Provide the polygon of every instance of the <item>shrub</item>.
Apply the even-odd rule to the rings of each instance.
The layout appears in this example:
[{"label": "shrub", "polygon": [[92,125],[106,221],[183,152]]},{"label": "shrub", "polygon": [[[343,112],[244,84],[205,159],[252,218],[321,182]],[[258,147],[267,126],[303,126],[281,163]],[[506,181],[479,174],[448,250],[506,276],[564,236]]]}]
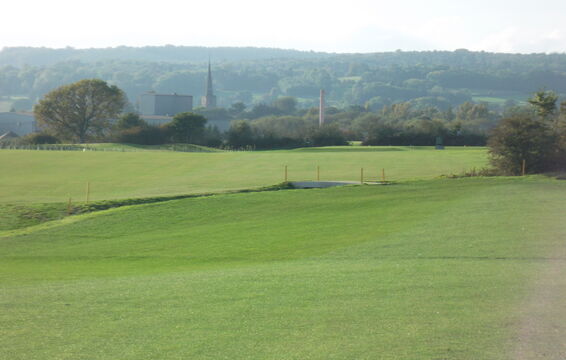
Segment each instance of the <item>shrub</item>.
[{"label": "shrub", "polygon": [[222,145],[223,139],[222,135],[218,128],[215,126],[208,126],[204,131],[201,141],[197,142],[197,144],[206,146],[211,147],[219,147]]},{"label": "shrub", "polygon": [[308,137],[308,141],[309,145],[314,146],[336,146],[349,145],[344,135],[340,129],[335,124],[329,124],[312,130]]},{"label": "shrub", "polygon": [[162,127],[148,125],[143,127],[134,127],[123,130],[119,132],[116,136],[115,141],[121,143],[126,143],[144,145],[158,145],[167,143],[169,137],[169,133],[167,127],[161,126]]},{"label": "shrub", "polygon": [[490,161],[503,175],[520,175],[522,171],[522,165],[525,160],[527,173],[537,173],[554,170],[559,167],[561,152],[558,133],[549,126],[546,122],[538,120],[527,114],[517,114],[503,119],[498,126],[494,128],[488,141]]},{"label": "shrub", "polygon": [[189,143],[193,144],[202,142],[205,126],[207,119],[200,115],[189,112],[184,112],[175,115],[170,125],[170,128],[172,132],[172,136],[175,142],[184,143]]},{"label": "shrub", "polygon": [[20,143],[26,145],[51,144],[57,144],[61,142],[58,138],[52,135],[45,133],[40,133],[35,133],[29,134],[23,137],[19,140]]},{"label": "shrub", "polygon": [[119,130],[123,130],[132,128],[137,127],[147,127],[148,125],[146,121],[141,118],[138,114],[134,113],[125,113],[120,116],[114,127]]},{"label": "shrub", "polygon": [[255,139],[254,134],[252,128],[248,122],[244,120],[237,120],[232,122],[229,130],[227,135],[227,139],[228,145],[236,148],[243,147],[255,144]]}]

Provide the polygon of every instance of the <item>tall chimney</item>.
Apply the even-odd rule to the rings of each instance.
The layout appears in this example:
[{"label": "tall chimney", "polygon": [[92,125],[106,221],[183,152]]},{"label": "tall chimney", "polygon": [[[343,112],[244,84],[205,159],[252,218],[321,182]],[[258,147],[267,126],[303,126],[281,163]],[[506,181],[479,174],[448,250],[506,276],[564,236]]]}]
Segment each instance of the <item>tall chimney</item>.
[{"label": "tall chimney", "polygon": [[320,91],[320,95],[319,114],[319,127],[321,127],[324,125],[325,119],[325,92],[322,88]]}]

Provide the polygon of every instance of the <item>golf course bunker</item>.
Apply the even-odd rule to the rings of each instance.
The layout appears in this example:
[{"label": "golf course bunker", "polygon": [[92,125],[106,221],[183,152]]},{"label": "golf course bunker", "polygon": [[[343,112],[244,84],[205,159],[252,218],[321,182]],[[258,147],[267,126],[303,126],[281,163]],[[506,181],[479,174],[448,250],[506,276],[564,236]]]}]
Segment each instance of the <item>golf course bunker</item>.
[{"label": "golf course bunker", "polygon": [[352,185],[359,185],[361,182],[349,181],[296,181],[291,182],[294,188],[300,189],[321,188],[325,188],[341,186]]}]

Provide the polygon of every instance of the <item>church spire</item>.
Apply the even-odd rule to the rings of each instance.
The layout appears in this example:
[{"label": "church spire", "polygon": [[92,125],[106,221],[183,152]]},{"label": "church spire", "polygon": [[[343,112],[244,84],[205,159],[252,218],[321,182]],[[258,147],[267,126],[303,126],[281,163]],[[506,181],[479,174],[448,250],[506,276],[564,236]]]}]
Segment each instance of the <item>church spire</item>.
[{"label": "church spire", "polygon": [[201,105],[206,108],[212,108],[216,107],[216,97],[213,92],[212,76],[210,59],[209,58],[208,66],[208,70],[206,83],[205,88],[205,94],[201,99]]},{"label": "church spire", "polygon": [[210,60],[209,58],[208,66],[208,70],[206,87],[205,92],[207,96],[213,96],[213,89],[212,80],[211,65]]}]

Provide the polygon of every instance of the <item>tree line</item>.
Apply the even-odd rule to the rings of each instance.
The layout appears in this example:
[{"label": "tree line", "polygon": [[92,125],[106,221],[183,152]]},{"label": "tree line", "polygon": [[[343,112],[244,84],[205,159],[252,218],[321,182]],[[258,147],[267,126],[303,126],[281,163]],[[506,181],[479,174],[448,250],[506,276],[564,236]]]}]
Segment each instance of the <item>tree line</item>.
[{"label": "tree line", "polygon": [[[151,145],[169,142],[182,142],[211,146],[246,147],[261,149],[286,148],[305,146],[342,145],[350,141],[360,141],[367,145],[434,145],[438,138],[442,138],[447,145],[485,145],[488,130],[494,127],[501,115],[484,104],[466,103],[443,111],[435,107],[416,107],[411,102],[397,103],[374,112],[369,107],[351,106],[345,108],[327,107],[324,126],[319,126],[318,108],[300,108],[296,99],[292,97],[281,97],[269,104],[259,104],[249,109],[242,103],[235,103],[228,108],[203,109],[198,107],[194,112],[178,114],[168,123],[161,126],[150,126],[137,114],[126,110],[126,95],[122,90],[99,79],[90,79],[62,86],[48,93],[35,107],[35,114],[39,125],[45,132],[61,141],[79,142],[92,141],[110,141]],[[224,133],[206,124],[207,120],[232,119],[230,130]]]},{"label": "tree line", "polygon": [[87,140],[142,144],[186,143],[222,147],[262,149],[287,148],[311,146],[347,145],[350,140],[359,140],[364,145],[432,145],[440,143],[451,145],[488,145],[491,163],[499,173],[515,175],[566,169],[566,100],[558,104],[559,97],[552,91],[539,90],[529,100],[529,105],[509,107],[504,114],[492,111],[484,104],[464,103],[456,108],[443,111],[434,107],[416,108],[409,102],[385,106],[378,113],[356,105],[345,109],[327,108],[327,122],[318,125],[318,108],[298,109],[294,98],[284,97],[264,107],[268,115],[252,119],[245,118],[255,110],[247,111],[244,104],[236,103],[229,109],[214,109],[234,116],[229,130],[224,133],[213,127],[206,127],[207,119],[202,114],[186,112],[175,115],[170,122],[160,126],[150,126],[136,113],[123,113],[127,98],[122,90],[99,79],[90,79],[62,86],[48,93],[34,109],[37,122],[43,132],[30,135],[19,141],[34,143],[53,143],[63,140],[83,143]]},{"label": "tree line", "polygon": [[[64,85],[46,94],[34,108],[37,121],[43,130],[61,141],[75,142],[96,141],[111,141],[144,144],[157,144],[167,142],[190,142],[201,145],[265,148],[286,148],[303,146],[339,145],[353,140],[362,141],[368,145],[432,145],[436,137],[445,137],[450,145],[481,145],[485,143],[485,132],[496,123],[498,114],[490,110],[486,104],[465,103],[455,108],[444,111],[434,107],[416,107],[408,102],[386,106],[377,112],[363,106],[350,106],[345,108],[327,107],[325,127],[318,127],[318,108],[300,108],[296,99],[292,97],[281,97],[269,104],[258,104],[248,109],[244,103],[234,103],[228,108],[203,109],[199,107],[189,114],[194,118],[203,119],[198,127],[189,129],[189,137],[181,137],[176,122],[179,116],[173,117],[173,122],[162,126],[150,126],[135,112],[127,111],[127,98],[123,90],[100,79],[90,79]],[[214,127],[206,126],[207,120],[233,120],[230,130],[224,134]]]}]

